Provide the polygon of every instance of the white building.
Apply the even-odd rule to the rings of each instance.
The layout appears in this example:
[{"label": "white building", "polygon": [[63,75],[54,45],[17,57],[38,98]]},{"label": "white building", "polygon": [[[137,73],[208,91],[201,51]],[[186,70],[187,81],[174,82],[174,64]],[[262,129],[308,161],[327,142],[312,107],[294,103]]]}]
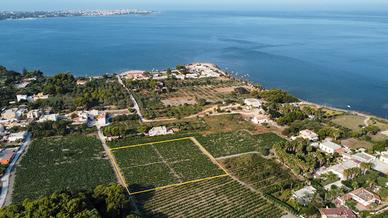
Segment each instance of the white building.
[{"label": "white building", "polygon": [[59,115],[57,114],[50,114],[48,115],[44,115],[37,121],[39,122],[54,121],[54,122],[59,120]]},{"label": "white building", "polygon": [[18,102],[22,101],[23,100],[31,102],[32,101],[32,97],[31,96],[23,95],[16,95],[17,101]]},{"label": "white building", "polygon": [[249,107],[257,108],[261,108],[262,104],[262,102],[258,99],[253,98],[249,98],[244,100],[244,104],[248,106]]},{"label": "white building", "polygon": [[264,117],[255,116],[250,120],[255,124],[260,124],[260,125],[264,124],[268,124],[272,121]]},{"label": "white building", "polygon": [[376,161],[376,157],[372,155],[368,154],[364,152],[361,152],[357,153],[351,156],[352,159],[358,162],[363,162],[370,163],[374,161],[375,159]]},{"label": "white building", "polygon": [[97,125],[100,126],[104,126],[108,124],[107,114],[105,113],[101,113],[95,117],[97,121]]},{"label": "white building", "polygon": [[339,145],[333,142],[329,141],[326,141],[319,144],[319,149],[324,152],[326,153],[333,154],[336,152],[337,152],[338,149],[342,148],[341,145]]},{"label": "white building", "polygon": [[39,94],[33,95],[32,99],[34,100],[32,101],[35,101],[43,99],[48,99],[49,97],[49,95],[46,95],[42,93],[37,93]]},{"label": "white building", "polygon": [[320,175],[318,176],[331,172],[336,175],[341,179],[339,180],[345,180],[347,179],[344,174],[344,171],[347,169],[358,167],[359,164],[356,162],[352,160],[346,160],[341,163],[331,166],[327,168],[321,168],[321,169],[317,171],[317,175]]},{"label": "white building", "polygon": [[294,192],[292,196],[295,200],[296,200],[302,205],[307,205],[312,199],[316,191],[317,190],[313,187],[311,186],[307,186],[299,190]]},{"label": "white building", "polygon": [[11,142],[18,142],[23,141],[27,134],[27,131],[21,131],[23,132],[11,133],[8,137],[8,141]]},{"label": "white building", "polygon": [[37,119],[42,115],[42,111],[38,110],[40,109],[34,109],[36,110],[32,110],[28,112],[27,113],[27,119]]},{"label": "white building", "polygon": [[318,134],[317,134],[314,132],[310,130],[306,129],[307,130],[303,130],[299,132],[299,136],[304,139],[311,141],[318,141],[319,139]]},{"label": "white building", "polygon": [[153,128],[149,130],[148,135],[151,136],[165,135],[169,134],[173,134],[173,131],[171,130],[166,130],[168,129],[164,126],[161,126],[157,127],[153,127]]},{"label": "white building", "polygon": [[190,79],[194,79],[198,78],[198,74],[194,73],[188,73],[190,74],[186,74],[185,77]]}]

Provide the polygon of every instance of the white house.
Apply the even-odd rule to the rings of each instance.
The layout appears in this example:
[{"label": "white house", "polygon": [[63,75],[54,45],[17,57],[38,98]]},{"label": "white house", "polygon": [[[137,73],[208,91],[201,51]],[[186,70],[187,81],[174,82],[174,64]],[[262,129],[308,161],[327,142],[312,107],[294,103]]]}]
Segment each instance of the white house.
[{"label": "white house", "polygon": [[347,169],[358,167],[358,163],[352,160],[346,160],[341,163],[331,166],[327,168],[323,168],[317,171],[317,175],[321,175],[326,174],[330,172],[334,173],[336,175],[341,179],[339,180],[345,180],[347,179],[344,174],[344,171]]},{"label": "white house", "polygon": [[107,114],[105,113],[101,113],[95,117],[97,121],[97,125],[100,126],[104,126],[108,124]]},{"label": "white house", "polygon": [[173,131],[171,130],[166,130],[168,129],[164,126],[161,126],[157,127],[153,127],[153,128],[149,130],[148,135],[151,136],[165,135],[169,134],[173,134]]},{"label": "white house", "polygon": [[302,205],[307,205],[312,199],[316,191],[317,190],[313,187],[311,186],[307,186],[299,190],[294,192],[292,196],[295,200],[296,200]]},{"label": "white house", "polygon": [[326,141],[319,144],[319,149],[324,152],[326,153],[333,154],[336,152],[337,152],[338,149],[342,148],[341,145],[339,145],[333,142],[329,141]]},{"label": "white house", "polygon": [[16,95],[17,101],[18,102],[22,101],[23,100],[27,101],[29,97],[30,96],[24,95]]},{"label": "white house", "polygon": [[318,141],[319,139],[318,135],[314,132],[310,130],[306,129],[307,130],[302,130],[299,132],[299,136],[304,139],[311,141]]},{"label": "white house", "polygon": [[38,119],[41,115],[42,113],[43,112],[38,109],[34,109],[36,110],[32,110],[28,112],[26,116],[27,116],[27,119]]},{"label": "white house", "polygon": [[48,99],[49,97],[49,95],[46,95],[42,93],[37,93],[39,94],[33,95],[32,99],[34,100],[32,101],[36,101],[42,99]]},{"label": "white house", "polygon": [[8,137],[8,141],[11,142],[18,142],[23,141],[27,134],[27,131],[21,131],[23,132],[11,133]]},{"label": "white house", "polygon": [[357,153],[351,156],[352,159],[358,162],[363,162],[370,163],[375,160],[376,160],[376,157],[372,155],[368,154],[364,152],[360,152],[358,153]]},{"label": "white house", "polygon": [[54,121],[54,122],[59,120],[59,115],[57,114],[50,114],[48,115],[44,115],[37,121],[39,122]]},{"label": "white house", "polygon": [[198,74],[194,73],[189,73],[191,74],[186,74],[185,77],[188,78],[193,79],[198,78]]},{"label": "white house", "polygon": [[270,120],[264,117],[261,117],[255,116],[250,120],[255,124],[266,124],[264,123],[269,124],[270,122]]},{"label": "white house", "polygon": [[258,99],[253,98],[249,98],[244,100],[244,104],[248,106],[249,107],[257,108],[261,108],[262,104],[262,102]]}]

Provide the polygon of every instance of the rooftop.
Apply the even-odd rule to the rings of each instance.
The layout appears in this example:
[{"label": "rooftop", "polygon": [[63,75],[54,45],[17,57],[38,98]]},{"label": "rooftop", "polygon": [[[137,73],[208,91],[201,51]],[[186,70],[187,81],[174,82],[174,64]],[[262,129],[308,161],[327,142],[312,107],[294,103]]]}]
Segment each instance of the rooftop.
[{"label": "rooftop", "polygon": [[357,217],[350,209],[346,208],[321,208],[319,210],[321,214],[326,216],[329,218],[357,218]]}]

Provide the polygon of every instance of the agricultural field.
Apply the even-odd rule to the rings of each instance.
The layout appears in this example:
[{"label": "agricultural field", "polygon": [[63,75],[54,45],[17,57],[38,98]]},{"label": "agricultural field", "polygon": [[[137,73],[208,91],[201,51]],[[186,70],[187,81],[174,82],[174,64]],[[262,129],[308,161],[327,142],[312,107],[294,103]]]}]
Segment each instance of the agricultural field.
[{"label": "agricultural field", "polygon": [[191,184],[183,185],[178,187],[168,188],[154,192],[137,195],[135,195],[139,208],[145,217],[206,217],[223,218],[227,213],[227,217],[280,217],[286,213],[282,210],[268,201],[259,193],[254,193],[229,177],[223,177]]},{"label": "agricultural field", "polygon": [[215,176],[226,175],[224,171],[209,159],[209,157],[202,153],[200,149],[188,138],[171,141],[150,143],[129,147],[117,148],[112,150],[118,164],[131,192],[141,191],[163,186],[191,181]]},{"label": "agricultural field", "polygon": [[341,116],[337,116],[331,121],[336,124],[347,128],[353,130],[359,130],[361,125],[362,127],[364,124],[365,126],[364,121],[366,118],[367,117],[356,115],[339,115]]},{"label": "agricultural field", "polygon": [[34,140],[16,168],[17,173],[16,177],[14,190],[12,196],[14,202],[19,202],[25,198],[33,198],[59,191],[68,190],[74,191],[92,188],[100,184],[105,184],[117,181],[107,158],[105,156],[102,146],[97,138],[90,136],[81,136],[73,135],[59,138],[52,137]]},{"label": "agricultural field", "polygon": [[294,181],[293,177],[288,170],[278,163],[271,159],[266,159],[262,157],[258,154],[249,154],[241,156],[230,158],[223,160],[223,166],[232,174],[236,176],[241,180],[253,186],[257,190],[264,192],[270,189],[274,186],[282,186],[287,183]]},{"label": "agricultural field", "polygon": [[373,144],[367,141],[361,140],[354,138],[348,138],[350,139],[341,140],[341,144],[346,146],[350,148],[351,149],[356,149],[363,148],[368,149],[373,147]]},{"label": "agricultural field", "polygon": [[218,133],[212,134],[205,136],[198,136],[197,138],[200,143],[216,158],[230,155],[248,152],[256,151],[260,151],[264,147],[272,148],[272,145],[283,140],[282,138],[273,133],[269,133],[254,135],[247,131],[242,130],[238,131],[224,133]]},{"label": "agricultural field", "polygon": [[255,129],[255,125],[251,122],[247,121],[239,114],[226,114],[228,115],[207,116],[203,118],[209,127],[205,134],[209,134],[219,132],[228,132],[235,131],[243,129],[248,129],[246,130],[254,131]]},{"label": "agricultural field", "polygon": [[[164,95],[162,101],[165,106],[173,106],[182,105],[185,103],[189,104],[193,104],[197,103],[196,99],[204,99],[209,102],[213,102],[213,103],[226,101],[231,99],[238,100],[237,96],[232,94],[236,88],[241,86],[232,86],[226,85],[220,84],[222,85],[211,85],[197,86],[182,88],[179,89],[175,92]],[[248,89],[248,87],[244,87]]]}]

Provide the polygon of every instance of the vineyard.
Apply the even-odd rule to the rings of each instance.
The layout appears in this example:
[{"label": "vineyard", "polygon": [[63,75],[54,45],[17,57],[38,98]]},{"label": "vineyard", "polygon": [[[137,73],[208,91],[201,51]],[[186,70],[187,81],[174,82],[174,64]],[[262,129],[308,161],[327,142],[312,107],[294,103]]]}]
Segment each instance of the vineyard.
[{"label": "vineyard", "polygon": [[285,214],[284,211],[275,206],[266,200],[262,195],[251,191],[229,177],[224,177],[172,188],[168,188],[155,192],[137,195],[138,206],[145,217],[225,217],[226,214],[229,217],[280,217]]},{"label": "vineyard", "polygon": [[223,163],[226,169],[241,180],[253,186],[257,190],[262,192],[266,192],[275,186],[282,187],[286,184],[296,182],[292,175],[278,163],[273,160],[266,159],[257,154],[251,154],[242,156],[239,157],[226,159]]},{"label": "vineyard", "polygon": [[99,140],[94,137],[76,136],[72,136],[57,138],[46,138],[33,141],[29,147],[27,152],[22,158],[20,163],[16,169],[17,173],[13,195],[13,202],[19,202],[25,198],[35,198],[55,192],[65,190],[71,190],[73,191],[92,188],[100,184],[115,182],[115,177],[109,163],[104,154]]},{"label": "vineyard", "polygon": [[201,136],[197,137],[199,142],[206,147],[206,148],[213,156],[218,157],[236,154],[247,152],[255,151],[259,151],[261,147],[267,147],[271,148],[273,144],[277,143],[283,139],[273,133],[268,133],[257,135],[251,135],[249,132],[241,130],[241,131],[230,132],[226,133],[217,133],[205,136]]},{"label": "vineyard", "polygon": [[135,192],[173,184],[181,183],[193,180],[222,175],[226,173],[218,167],[204,154],[198,148],[188,137],[181,140],[150,143],[133,147],[126,147],[113,149],[112,151],[122,172],[130,190]]}]

